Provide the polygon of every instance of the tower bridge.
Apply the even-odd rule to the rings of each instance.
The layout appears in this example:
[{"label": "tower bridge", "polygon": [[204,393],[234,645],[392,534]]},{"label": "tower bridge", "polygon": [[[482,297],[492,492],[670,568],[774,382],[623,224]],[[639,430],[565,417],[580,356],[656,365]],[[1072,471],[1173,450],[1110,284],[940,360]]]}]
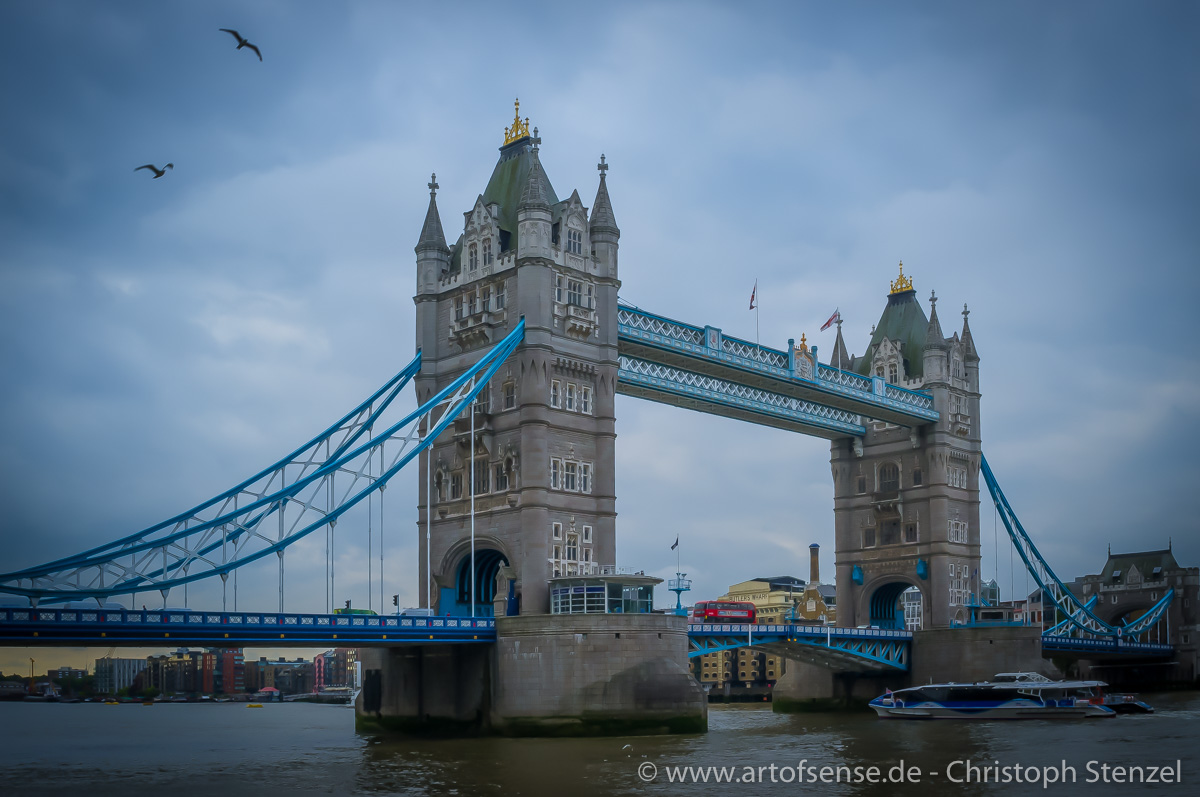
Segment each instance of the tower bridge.
[{"label": "tower bridge", "polygon": [[[430,703],[401,696],[447,677],[501,680],[476,694],[499,717],[582,715],[616,701],[628,715],[693,715],[697,687],[681,664],[690,655],[745,645],[769,646],[787,656],[843,671],[903,673],[919,658],[899,604],[902,592],[920,590],[924,629],[944,633],[971,624],[980,590],[980,475],[1019,553],[1063,619],[1048,648],[1129,653],[1158,621],[1171,597],[1123,626],[1103,621],[1056,578],[1017,519],[982,456],[980,423],[980,359],[963,305],[961,328],[945,335],[932,291],[927,315],[902,264],[863,355],[849,353],[839,323],[833,349],[823,362],[804,336],[777,349],[725,335],[716,325],[674,320],[619,301],[619,230],[601,155],[595,199],[585,207],[577,189],[561,200],[539,160],[541,137],[517,116],[507,130],[493,172],[450,243],[438,209],[436,175],[415,249],[416,356],[394,379],[309,443],[230,490],[168,521],[74,556],[0,575],[0,591],[28,599],[27,608],[8,608],[0,619],[0,643],[142,643],[160,637],[176,643],[301,644],[336,638],[369,648],[363,713],[420,716]],[[838,628],[687,626],[685,618],[632,614],[649,607],[641,595],[657,580],[616,567],[615,395],[620,394],[828,439],[833,484]],[[418,475],[417,594],[431,618],[338,618],[333,612],[333,569],[327,569],[325,614],[285,612],[285,553],[297,540],[319,532],[331,552],[337,521],[405,469]],[[244,613],[212,610],[102,611],[54,604],[158,590],[163,595],[199,579],[220,578],[223,589],[240,568],[262,560],[278,562],[279,611]],[[418,409],[395,420],[393,399],[412,382]],[[474,716],[460,695],[451,700],[443,688],[441,707],[452,717]],[[647,682],[667,698],[654,710],[638,702]],[[587,675],[567,667],[587,639]],[[565,697],[528,700],[534,681]],[[1170,646],[1136,649],[1140,655],[1164,655]]]}]

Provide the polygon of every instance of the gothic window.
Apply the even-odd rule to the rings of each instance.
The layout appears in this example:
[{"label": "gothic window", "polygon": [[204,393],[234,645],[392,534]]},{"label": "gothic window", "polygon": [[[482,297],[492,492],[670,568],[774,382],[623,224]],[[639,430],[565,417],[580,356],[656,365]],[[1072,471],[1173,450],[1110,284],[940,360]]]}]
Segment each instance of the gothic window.
[{"label": "gothic window", "polygon": [[564,302],[564,290],[565,280],[563,276],[555,274],[555,302],[560,304]]},{"label": "gothic window", "polygon": [[567,538],[565,557],[567,561],[576,561],[578,558],[578,535],[574,534],[569,534]]},{"label": "gothic window", "polygon": [[550,487],[553,489],[559,489],[560,485],[560,479],[562,468],[562,463],[560,459],[551,459],[550,466]]},{"label": "gothic window", "polygon": [[552,538],[557,540],[562,538],[562,522],[553,522],[552,525]]},{"label": "gothic window", "polygon": [[508,475],[504,467],[503,463],[496,463],[494,466],[494,489],[497,491],[507,491],[509,487],[508,480]]},{"label": "gothic window", "polygon": [[897,365],[893,362],[888,364],[888,382],[894,384],[898,381]]},{"label": "gothic window", "polygon": [[504,309],[506,297],[505,292],[505,283],[502,281],[496,285],[494,296],[494,306],[497,311]]},{"label": "gothic window", "polygon": [[550,400],[551,406],[556,408],[560,407],[560,384],[559,380],[552,380],[551,387]]},{"label": "gothic window", "polygon": [[857,476],[856,482],[856,492],[859,494],[866,494],[866,476],[861,474]]},{"label": "gothic window", "polygon": [[493,261],[492,246],[490,238],[484,240],[482,245],[483,255],[483,264],[487,266],[491,265]]},{"label": "gothic window", "polygon": [[464,316],[464,298],[460,296],[455,298],[454,308],[455,321],[461,321]]},{"label": "gothic window", "polygon": [[900,525],[898,521],[888,521],[883,524],[881,530],[881,545],[893,545],[900,542]]},{"label": "gothic window", "polygon": [[477,294],[473,291],[472,291],[466,295],[467,311],[467,315],[474,316],[477,311]]},{"label": "gothic window", "polygon": [[477,495],[489,493],[489,463],[485,460],[476,460],[474,468],[474,480],[473,493]]},{"label": "gothic window", "polygon": [[577,479],[578,463],[570,461],[564,462],[563,481],[563,490],[574,491],[577,489]]},{"label": "gothic window", "polygon": [[579,473],[580,483],[580,491],[584,493],[591,493],[591,463],[580,463],[580,469]]},{"label": "gothic window", "polygon": [[486,287],[481,289],[480,310],[482,312],[487,312],[490,310],[491,294],[491,289]]},{"label": "gothic window", "polygon": [[884,374],[883,367],[878,365],[875,370],[875,375],[880,378],[883,378]]},{"label": "gothic window", "polygon": [[583,542],[590,544],[592,541],[592,526],[588,525],[584,525],[582,528],[583,534]]},{"label": "gothic window", "polygon": [[552,231],[551,240],[552,244],[556,245],[560,244],[560,222],[554,222],[552,226]]},{"label": "gothic window", "polygon": [[471,244],[469,247],[469,270],[472,272],[476,271],[478,266],[478,248],[476,244]]},{"label": "gothic window", "polygon": [[950,520],[948,523],[948,541],[954,543],[967,543],[967,522],[956,520]]},{"label": "gothic window", "polygon": [[912,482],[914,486],[921,486],[923,483],[923,474],[921,468],[918,466],[912,470]]},{"label": "gothic window", "polygon": [[582,386],[580,392],[580,412],[586,414],[591,414],[591,388],[587,386]]},{"label": "gothic window", "polygon": [[588,282],[585,287],[585,306],[589,309],[594,309],[595,305],[594,286]]},{"label": "gothic window", "polygon": [[583,282],[575,280],[568,280],[567,285],[567,302],[569,305],[582,306],[583,302]]},{"label": "gothic window", "polygon": [[956,378],[961,378],[962,374],[961,361],[957,354],[955,354],[952,361],[952,375]]},{"label": "gothic window", "polygon": [[515,383],[511,382],[506,382],[503,388],[504,394],[504,407],[506,410],[515,408],[516,404]]},{"label": "gothic window", "polygon": [[874,528],[868,528],[863,530],[863,546],[868,548],[876,546],[876,533]]},{"label": "gothic window", "polygon": [[592,561],[592,548],[586,548],[583,550],[584,556],[584,561],[588,563]]},{"label": "gothic window", "polygon": [[576,385],[573,383],[567,383],[565,394],[565,409],[569,411],[574,411],[576,402]]},{"label": "gothic window", "polygon": [[450,475],[450,496],[451,500],[456,500],[462,498],[462,487],[463,479],[461,473],[456,472]]},{"label": "gothic window", "polygon": [[899,490],[899,468],[894,464],[888,463],[881,466],[879,472],[879,476],[880,484],[879,488],[881,492],[894,492]]},{"label": "gothic window", "polygon": [[568,232],[568,252],[578,255],[582,253],[582,234],[579,230],[569,229]]},{"label": "gothic window", "polygon": [[918,541],[918,529],[917,524],[911,523],[906,525],[905,530],[904,541],[907,543],[914,543]]}]

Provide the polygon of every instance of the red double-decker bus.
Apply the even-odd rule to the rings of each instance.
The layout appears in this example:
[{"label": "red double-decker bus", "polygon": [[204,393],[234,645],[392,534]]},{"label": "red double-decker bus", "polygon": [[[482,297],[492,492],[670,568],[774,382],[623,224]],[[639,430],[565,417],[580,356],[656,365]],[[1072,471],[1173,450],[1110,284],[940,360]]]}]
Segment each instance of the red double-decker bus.
[{"label": "red double-decker bus", "polygon": [[742,623],[751,624],[756,623],[756,609],[755,604],[748,602],[724,601],[702,601],[696,603],[693,609],[692,621],[704,623]]}]

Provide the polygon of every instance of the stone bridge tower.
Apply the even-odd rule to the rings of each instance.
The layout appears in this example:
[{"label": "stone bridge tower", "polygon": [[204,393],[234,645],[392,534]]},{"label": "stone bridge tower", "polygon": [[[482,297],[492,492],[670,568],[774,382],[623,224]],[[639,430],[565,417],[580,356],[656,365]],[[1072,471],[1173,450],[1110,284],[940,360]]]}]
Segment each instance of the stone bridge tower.
[{"label": "stone bridge tower", "polygon": [[[447,245],[436,202],[436,180],[430,182],[431,199],[416,249],[416,345],[422,352],[422,367],[415,386],[423,402],[474,363],[524,317],[525,340],[495,376],[476,410],[474,441],[467,412],[437,440],[432,452],[432,507],[425,504],[428,458],[421,456],[418,529],[422,606],[428,579],[432,579],[433,610],[438,614],[471,614],[471,490],[475,493],[475,614],[491,615],[495,596],[508,613],[537,614],[549,612],[547,579],[615,564],[614,399],[618,370],[616,317],[619,231],[610,203],[601,155],[599,186],[589,214],[577,191],[560,201],[540,162],[538,130],[519,118],[519,107],[487,186],[466,214],[456,243]],[[431,573],[426,570],[426,517],[432,509]]]},{"label": "stone bridge tower", "polygon": [[979,468],[980,464],[979,359],[963,307],[963,329],[948,338],[943,335],[932,292],[928,319],[918,302],[911,278],[904,276],[902,263],[866,352],[861,358],[848,355],[839,329],[831,364],[899,386],[931,393],[941,419],[935,424],[911,429],[873,421],[863,438],[833,441],[830,451],[835,490],[837,617],[840,626],[904,627],[901,595],[912,586],[921,590],[921,625],[925,628],[943,628],[970,619],[970,605],[980,593]]}]

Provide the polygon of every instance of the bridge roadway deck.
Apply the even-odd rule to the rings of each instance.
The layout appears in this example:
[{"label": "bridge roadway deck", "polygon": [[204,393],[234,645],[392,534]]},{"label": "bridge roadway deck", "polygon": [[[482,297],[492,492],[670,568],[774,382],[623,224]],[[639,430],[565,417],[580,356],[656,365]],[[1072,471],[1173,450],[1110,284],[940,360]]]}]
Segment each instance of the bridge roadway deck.
[{"label": "bridge roadway deck", "polygon": [[[686,324],[625,305],[618,305],[618,350],[623,360],[618,392],[723,415],[758,414],[756,421],[783,427],[798,423],[806,433],[833,438],[862,434],[861,416],[904,426],[919,426],[939,420],[930,395],[886,383],[883,379],[867,377],[819,363],[809,374],[799,372],[789,353],[723,335],[719,329]],[[764,413],[755,404],[781,405],[784,400],[798,404],[802,420],[771,411]],[[741,401],[743,391],[761,391],[757,402]]]},{"label": "bridge roadway deck", "polygon": [[491,643],[495,641],[495,622],[493,618],[302,614],[250,612],[225,613],[183,609],[143,610],[29,608],[0,608],[0,646],[87,645],[98,646],[164,644],[168,645],[305,647],[314,646],[356,647],[440,643]]}]

